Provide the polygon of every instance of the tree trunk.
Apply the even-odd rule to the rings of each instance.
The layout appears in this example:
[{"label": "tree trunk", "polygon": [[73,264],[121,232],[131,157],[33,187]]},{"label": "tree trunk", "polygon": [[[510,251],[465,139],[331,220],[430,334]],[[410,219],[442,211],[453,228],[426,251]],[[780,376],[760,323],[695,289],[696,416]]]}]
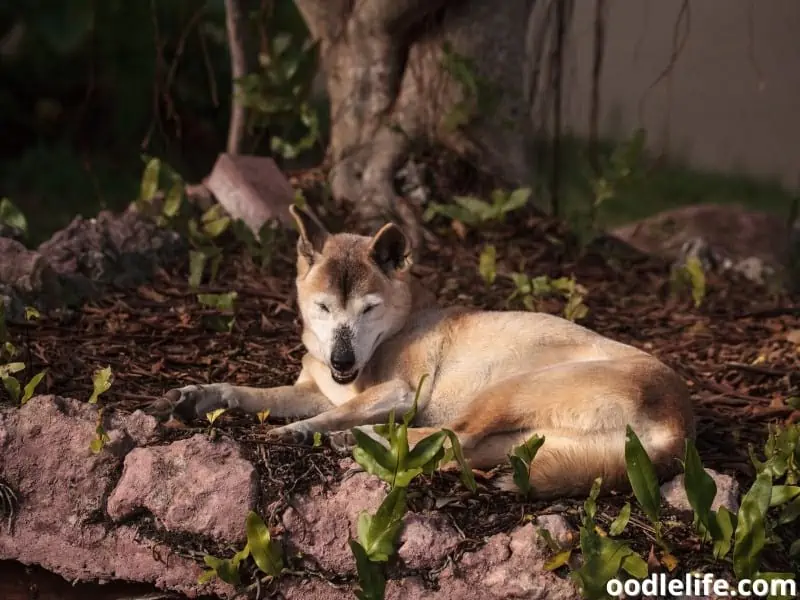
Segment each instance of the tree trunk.
[{"label": "tree trunk", "polygon": [[[444,145],[515,186],[530,183],[534,167],[532,157],[536,115],[548,119],[552,112],[537,109],[549,84],[546,39],[555,31],[553,0],[368,0],[295,0],[314,37],[319,39],[331,108],[331,185],[335,198],[350,201],[365,220],[374,225],[389,216],[395,217],[399,206],[393,183],[395,171],[403,164],[413,143],[432,142]],[[448,44],[457,57],[466,57],[471,66],[444,50]],[[442,66],[448,59],[455,67]]]}]

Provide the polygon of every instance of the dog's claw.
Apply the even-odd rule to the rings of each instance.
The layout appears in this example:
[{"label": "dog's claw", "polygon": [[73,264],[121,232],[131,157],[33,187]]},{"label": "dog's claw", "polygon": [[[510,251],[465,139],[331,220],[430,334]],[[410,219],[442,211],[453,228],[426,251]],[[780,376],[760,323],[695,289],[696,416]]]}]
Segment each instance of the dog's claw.
[{"label": "dog's claw", "polygon": [[297,445],[309,445],[313,444],[313,432],[294,429],[287,427],[281,427],[270,430],[267,434],[268,441],[273,442]]}]

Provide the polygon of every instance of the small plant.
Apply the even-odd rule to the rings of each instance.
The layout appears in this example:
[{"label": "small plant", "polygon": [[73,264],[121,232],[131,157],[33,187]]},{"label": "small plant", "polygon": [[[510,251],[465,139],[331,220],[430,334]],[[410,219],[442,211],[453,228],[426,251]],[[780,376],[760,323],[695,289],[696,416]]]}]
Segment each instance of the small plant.
[{"label": "small plant", "polygon": [[508,297],[508,302],[519,299],[527,310],[535,311],[540,309],[540,300],[554,296],[561,296],[566,302],[563,311],[564,317],[573,322],[580,320],[586,317],[588,313],[588,308],[583,301],[588,293],[587,289],[576,281],[574,277],[567,278],[563,277],[552,279],[545,275],[532,278],[523,273],[514,273],[510,276],[515,286],[515,291]]},{"label": "small plant", "polygon": [[513,481],[526,497],[531,493],[532,489],[530,481],[530,472],[531,464],[546,439],[535,434],[522,444],[514,448],[512,452],[508,457],[513,469]]},{"label": "small plant", "polygon": [[493,284],[496,278],[496,249],[494,245],[486,245],[482,251],[479,260],[479,272],[486,284],[490,286]]},{"label": "small plant", "polygon": [[215,423],[223,414],[227,412],[227,409],[223,408],[221,408],[211,411],[205,414],[206,419],[209,423],[208,434],[210,438],[214,439],[216,436],[216,431],[214,428]]},{"label": "small plant", "polygon": [[93,392],[88,401],[91,404],[97,404],[100,395],[109,390],[113,382],[114,377],[110,366],[106,367],[95,371],[93,375]]},{"label": "small plant", "polygon": [[449,42],[445,42],[443,46],[442,61],[442,67],[455,81],[462,88],[462,97],[451,109],[445,117],[444,127],[452,131],[468,125],[476,118],[494,113],[499,99],[499,92],[489,80],[480,76],[477,72],[472,59],[455,51]]},{"label": "small plant", "polygon": [[[375,430],[388,441],[388,448],[357,428],[351,430],[356,442],[353,452],[354,459],[365,471],[378,477],[390,484],[391,488],[408,486],[413,478],[420,474],[432,472],[445,457],[444,442],[448,438],[458,444],[456,436],[451,432],[443,430],[433,434],[419,441],[412,450],[409,450],[408,437],[408,427],[416,415],[419,396],[427,375],[422,377],[417,388],[412,409],[404,415],[402,424],[396,424],[393,411],[390,416],[388,424]],[[462,466],[462,472],[470,471],[463,459],[463,453],[453,445],[453,454]]]},{"label": "small plant", "polygon": [[285,239],[285,233],[284,229],[274,222],[266,222],[259,231],[258,236],[254,235],[248,226],[242,220],[236,220],[232,226],[232,231],[237,240],[244,245],[251,257],[256,260],[262,269],[266,269],[273,261],[280,243]]},{"label": "small plant", "polygon": [[[364,512],[360,514],[358,524],[358,540],[349,540],[350,548],[355,558],[360,589],[356,591],[356,596],[363,600],[383,600],[386,582],[382,566],[395,551],[395,544],[402,527],[402,519],[406,511],[406,501],[407,487],[415,477],[423,473],[430,473],[443,463],[455,459],[461,467],[461,479],[465,486],[474,492],[477,487],[472,473],[467,464],[457,437],[452,431],[444,429],[421,440],[410,451],[408,441],[408,427],[416,415],[420,393],[427,374],[419,382],[412,407],[403,417],[403,422],[397,425],[392,411],[386,425],[375,430],[389,443],[389,449],[357,428],[351,430],[356,440],[353,456],[357,463],[368,472],[379,477],[390,485],[390,491],[374,515]],[[451,447],[444,450],[444,442],[449,439]]]},{"label": "small plant", "polygon": [[2,198],[0,201],[0,224],[15,230],[22,236],[27,236],[28,232],[28,225],[26,217],[18,207],[8,198]]},{"label": "small plant", "polygon": [[469,226],[475,227],[493,222],[502,222],[508,214],[524,207],[527,203],[531,192],[531,188],[519,188],[510,192],[499,189],[492,191],[490,203],[473,196],[457,196],[453,198],[454,204],[448,204],[430,203],[424,215],[424,221],[430,221],[438,214],[463,223]]},{"label": "small plant", "polygon": [[221,294],[198,294],[197,296],[199,303],[208,308],[218,310],[222,314],[208,316],[203,319],[205,323],[211,330],[223,332],[231,332],[235,322],[235,316],[234,314],[235,304],[238,294],[234,291]]},{"label": "small plant", "polygon": [[19,500],[17,495],[9,484],[0,478],[0,517],[5,518],[7,517],[7,524],[10,532],[11,525],[16,512]]},{"label": "small plant", "polygon": [[270,414],[270,410],[269,409],[265,409],[256,413],[256,416],[260,424],[263,426],[267,420]]},{"label": "small plant", "polygon": [[241,584],[240,566],[250,556],[257,569],[269,577],[274,578],[278,577],[283,569],[283,552],[280,544],[272,539],[268,527],[257,513],[250,511],[246,519],[246,528],[247,542],[244,548],[236,553],[229,559],[222,559],[208,554],[203,557],[204,563],[210,568],[203,572],[198,580],[200,584],[207,583],[217,576],[223,581],[232,585],[237,585]]},{"label": "small plant", "polygon": [[[5,304],[0,300],[0,379],[12,402],[24,405],[33,397],[36,389],[46,374],[46,370],[41,371],[32,377],[23,387],[19,379],[16,375],[27,368],[23,362],[13,360],[18,354],[17,348],[10,342],[5,320]],[[25,318],[29,321],[39,318],[39,313],[35,308],[25,307]]]},{"label": "small plant", "polygon": [[696,309],[700,307],[706,295],[706,276],[700,259],[695,256],[689,256],[683,265],[673,267],[671,274],[670,283],[673,293],[679,294],[686,290],[690,291]]},{"label": "small plant", "polygon": [[98,410],[96,427],[95,430],[95,436],[90,443],[90,449],[93,454],[99,454],[107,443],[111,441],[110,437],[107,433],[103,426],[103,410],[102,408]]},{"label": "small plant", "polygon": [[618,576],[621,570],[638,579],[644,579],[648,573],[648,566],[646,561],[632,550],[626,543],[603,534],[595,521],[597,507],[596,502],[602,483],[602,478],[597,478],[584,505],[584,514],[580,532],[580,544],[583,561],[582,566],[573,572],[572,576],[578,584],[585,598],[592,600],[607,597],[606,588],[608,581]]},{"label": "small plant", "polygon": [[625,456],[627,474],[634,494],[645,513],[653,525],[657,542],[662,543],[660,515],[661,503],[661,492],[654,466],[638,437],[629,425],[626,429]]}]

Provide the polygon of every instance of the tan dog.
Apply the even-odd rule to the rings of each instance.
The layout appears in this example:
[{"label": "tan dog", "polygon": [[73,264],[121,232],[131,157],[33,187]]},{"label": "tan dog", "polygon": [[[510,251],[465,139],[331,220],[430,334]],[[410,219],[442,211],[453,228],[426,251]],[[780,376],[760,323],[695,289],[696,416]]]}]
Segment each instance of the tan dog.
[{"label": "tan dog", "polygon": [[416,310],[411,289],[406,238],[394,224],[385,225],[373,238],[349,234],[330,235],[313,215],[291,207],[300,231],[296,282],[306,350],[302,370],[294,385],[265,389],[234,386],[223,383],[183,387],[166,394],[179,416],[199,417],[216,408],[237,408],[252,413],[267,409],[276,417],[303,417],[298,421],[271,431],[277,436],[296,438],[385,422],[392,408],[399,417],[412,406],[416,386],[424,374],[429,374],[422,387],[415,426],[409,433],[411,444],[444,426],[456,432],[472,467],[486,469],[505,462],[511,449],[535,433],[547,438],[531,466],[531,486],[538,496],[586,494],[596,476],[602,476],[607,486],[625,484],[624,450],[626,425],[632,426],[662,476],[672,472],[686,439],[695,433],[687,387],[675,372],[644,351],[609,339],[559,317],[541,313],[484,311],[455,308]]}]

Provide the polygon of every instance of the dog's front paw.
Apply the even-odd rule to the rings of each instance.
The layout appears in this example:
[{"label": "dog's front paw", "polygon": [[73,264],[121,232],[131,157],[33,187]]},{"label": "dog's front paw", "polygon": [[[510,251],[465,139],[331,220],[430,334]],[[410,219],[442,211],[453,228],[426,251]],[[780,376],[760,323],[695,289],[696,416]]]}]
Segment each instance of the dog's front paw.
[{"label": "dog's front paw", "polygon": [[275,428],[268,431],[266,435],[268,441],[279,443],[299,445],[313,445],[314,437],[314,432],[304,427],[300,427],[294,424],[284,426]]},{"label": "dog's front paw", "polygon": [[221,384],[191,385],[169,390],[164,397],[151,405],[151,410],[154,414],[167,416],[174,415],[184,421],[190,421],[197,418],[205,418],[206,414],[221,408],[230,408],[230,384]]},{"label": "dog's front paw", "polygon": [[331,448],[337,453],[343,455],[349,455],[356,445],[355,438],[350,430],[344,430],[331,432],[328,437]]}]

